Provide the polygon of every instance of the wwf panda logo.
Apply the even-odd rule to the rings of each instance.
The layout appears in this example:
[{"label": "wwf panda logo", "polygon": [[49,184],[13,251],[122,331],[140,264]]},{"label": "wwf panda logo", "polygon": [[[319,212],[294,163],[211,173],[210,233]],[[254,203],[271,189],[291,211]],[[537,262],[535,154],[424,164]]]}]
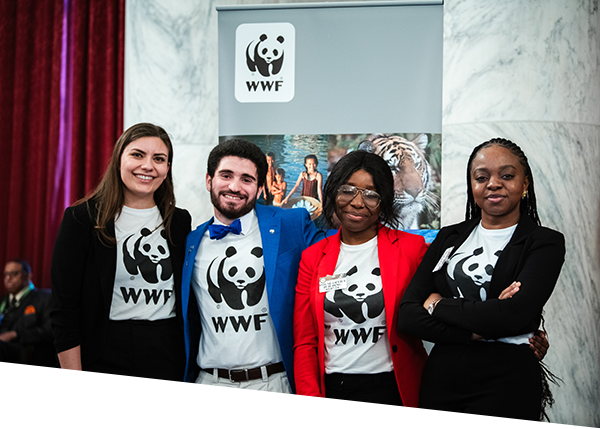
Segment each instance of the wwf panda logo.
[{"label": "wwf panda logo", "polygon": [[[225,250],[225,257],[221,258],[217,257],[210,263],[207,274],[208,291],[213,300],[218,304],[224,301],[231,309],[240,310],[245,308],[243,296],[246,296],[246,304],[251,307],[259,303],[263,295],[265,284],[265,277],[264,264],[262,259],[263,251],[261,247],[255,247],[246,255],[241,254],[235,247],[231,246]],[[217,263],[216,273],[216,281],[213,280],[214,272],[213,267]]]},{"label": "wwf panda logo", "polygon": [[486,254],[483,247],[479,247],[473,250],[472,254],[462,257],[458,254],[453,257],[449,264],[449,272],[453,274],[447,275],[454,281],[449,283],[455,297],[460,298],[464,298],[474,301],[479,300],[486,301],[488,295],[495,264],[502,251],[498,250],[492,255]]},{"label": "wwf panda logo", "polygon": [[161,229],[159,234],[155,234],[147,228],[142,228],[133,247],[133,254],[128,248],[128,243],[137,234],[133,234],[127,237],[123,244],[123,260],[126,270],[132,275],[136,275],[140,273],[145,281],[151,284],[159,284],[159,280],[166,281],[173,275],[171,263],[169,258],[170,254],[166,241],[166,233],[164,229]]},{"label": "wwf panda logo", "polygon": [[275,38],[269,38],[266,34],[262,34],[259,39],[251,42],[246,49],[246,62],[249,70],[253,72],[258,71],[262,76],[267,77],[278,74],[282,68],[284,56],[283,45],[285,38],[280,35]]},{"label": "wwf panda logo", "polygon": [[[334,316],[340,318],[345,315],[357,324],[366,322],[366,320],[363,310],[363,306],[367,306],[367,315],[371,320],[382,314],[384,307],[383,287],[380,281],[364,282],[365,278],[361,277],[362,281],[353,283],[345,289],[339,289],[334,291],[332,300],[327,292],[324,302],[324,310]],[[351,282],[350,277],[358,273],[358,269],[355,265],[346,273],[348,282]],[[370,276],[377,277],[381,276],[379,266],[371,270]]]}]

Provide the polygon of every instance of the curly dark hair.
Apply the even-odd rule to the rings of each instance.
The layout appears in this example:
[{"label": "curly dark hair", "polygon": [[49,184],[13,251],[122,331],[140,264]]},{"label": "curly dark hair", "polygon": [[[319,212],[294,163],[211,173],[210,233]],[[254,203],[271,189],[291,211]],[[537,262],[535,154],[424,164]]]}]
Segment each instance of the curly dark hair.
[{"label": "curly dark hair", "polygon": [[207,172],[212,179],[222,158],[232,156],[247,159],[254,163],[257,169],[257,183],[259,188],[265,183],[268,166],[265,155],[257,145],[246,140],[234,138],[224,141],[213,148],[209,155],[207,165]]},{"label": "curly dark hair", "polygon": [[519,160],[525,171],[525,176],[529,179],[529,183],[526,196],[520,203],[520,210],[521,214],[527,214],[541,227],[541,222],[538,215],[534,187],[534,181],[529,163],[527,157],[519,146],[508,139],[500,138],[495,138],[482,143],[474,148],[469,158],[467,166],[467,189],[466,220],[481,218],[481,208],[476,205],[474,198],[471,183],[471,176],[472,164],[479,151],[490,146],[499,146],[510,150]]},{"label": "curly dark hair", "polygon": [[340,159],[333,168],[326,181],[323,194],[323,213],[327,224],[331,227],[336,227],[333,218],[336,206],[336,198],[339,187],[346,183],[355,171],[363,170],[371,175],[377,192],[381,195],[380,212],[380,221],[385,224],[393,228],[398,228],[398,214],[397,210],[394,206],[394,181],[392,173],[388,165],[380,156],[361,150],[357,150],[347,154]]}]

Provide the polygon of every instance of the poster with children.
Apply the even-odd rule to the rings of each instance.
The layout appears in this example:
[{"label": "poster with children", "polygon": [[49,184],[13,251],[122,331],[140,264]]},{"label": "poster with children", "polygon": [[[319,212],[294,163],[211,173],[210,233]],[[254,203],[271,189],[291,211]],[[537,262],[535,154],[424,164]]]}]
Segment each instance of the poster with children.
[{"label": "poster with children", "polygon": [[419,133],[367,133],[363,134],[309,135],[256,135],[222,136],[221,141],[236,137],[251,141],[259,146],[265,154],[268,168],[265,184],[259,192],[258,204],[275,205],[285,208],[304,207],[310,214],[312,219],[320,229],[327,228],[322,212],[323,190],[329,173],[338,160],[347,153],[356,150],[365,150],[383,157],[389,165],[394,176],[395,188],[394,202],[398,209],[402,229],[425,235],[427,241],[432,240],[440,226],[441,160],[441,134]]}]

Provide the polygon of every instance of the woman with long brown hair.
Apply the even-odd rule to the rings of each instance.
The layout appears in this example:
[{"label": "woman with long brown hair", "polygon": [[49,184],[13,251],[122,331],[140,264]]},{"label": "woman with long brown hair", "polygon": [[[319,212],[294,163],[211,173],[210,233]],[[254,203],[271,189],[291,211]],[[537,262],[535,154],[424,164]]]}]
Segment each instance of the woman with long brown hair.
[{"label": "woman with long brown hair", "polygon": [[171,141],[164,128],[148,123],[139,123],[127,129],[117,141],[108,167],[98,187],[83,199],[66,209],[55,245],[52,263],[52,290],[54,303],[51,315],[59,361],[62,368],[173,380],[183,380],[184,350],[180,305],[181,273],[184,256],[185,239],[191,228],[191,217],[187,211],[175,207],[172,174],[173,150]]}]

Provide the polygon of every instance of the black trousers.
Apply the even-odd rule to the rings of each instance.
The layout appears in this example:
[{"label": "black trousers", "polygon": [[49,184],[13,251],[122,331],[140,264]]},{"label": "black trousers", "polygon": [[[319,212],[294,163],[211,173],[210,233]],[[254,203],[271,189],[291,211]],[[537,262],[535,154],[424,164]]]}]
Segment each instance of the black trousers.
[{"label": "black trousers", "polygon": [[0,362],[13,363],[18,363],[22,364],[26,363],[26,349],[22,345],[17,342],[12,341],[10,342],[0,341]]},{"label": "black trousers", "polygon": [[345,374],[341,373],[325,374],[325,396],[329,398],[393,405],[403,405],[398,388],[394,372],[371,374]]},{"label": "black trousers", "polygon": [[183,381],[185,362],[185,355],[182,329],[178,325],[175,318],[154,321],[140,321],[136,320],[116,321],[109,321],[106,345],[100,360],[86,366],[84,370],[88,371],[177,381]]},{"label": "black trousers", "polygon": [[494,342],[473,342],[469,345],[435,345],[427,361],[423,374],[420,392],[419,407],[431,409],[528,420],[539,420],[541,407],[541,370],[539,362],[527,345],[516,345]]}]

